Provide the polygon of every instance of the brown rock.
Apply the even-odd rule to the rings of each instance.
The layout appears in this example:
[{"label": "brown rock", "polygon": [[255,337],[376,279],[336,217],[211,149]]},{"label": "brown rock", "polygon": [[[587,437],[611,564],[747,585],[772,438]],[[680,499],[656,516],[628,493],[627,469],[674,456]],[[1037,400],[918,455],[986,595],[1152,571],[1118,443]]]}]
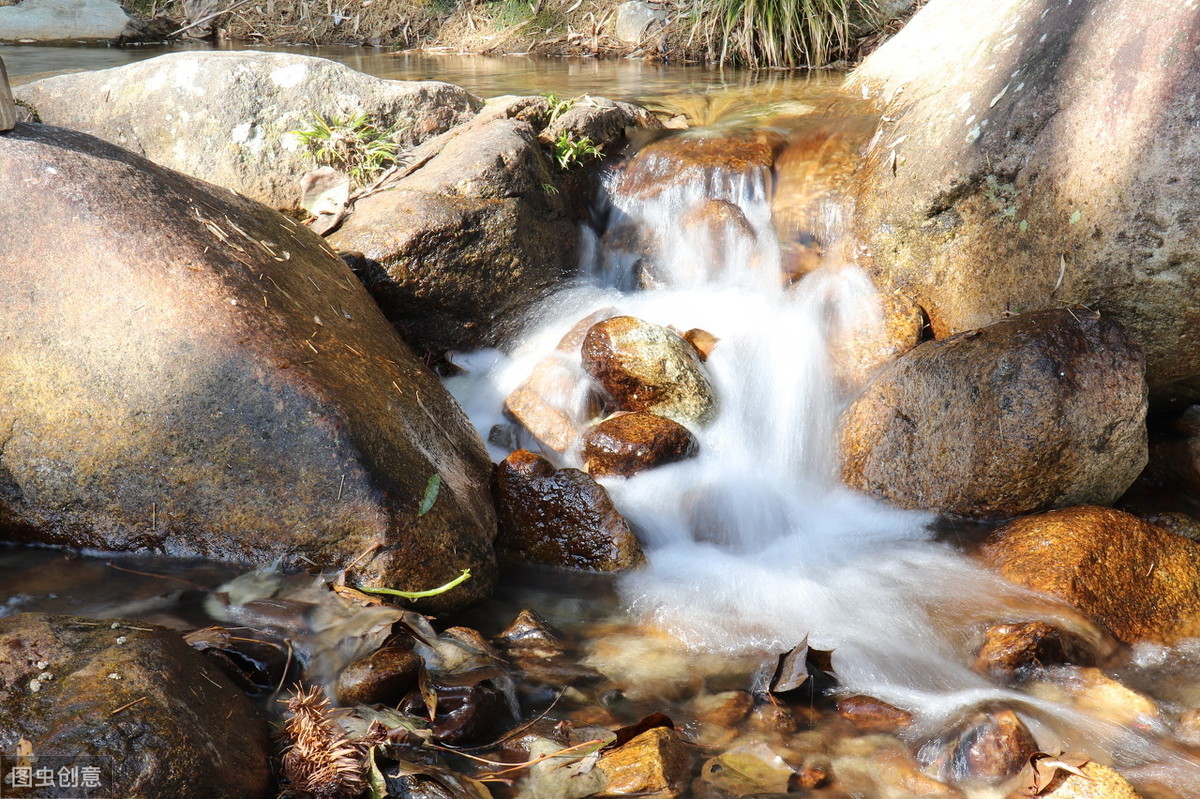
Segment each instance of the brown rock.
[{"label": "brown rock", "polygon": [[669,329],[628,316],[618,316],[599,322],[590,329],[582,345],[583,367],[612,397],[618,409],[629,411],[648,411],[685,425],[703,424],[711,420],[717,411],[717,399],[694,348]]},{"label": "brown rock", "polygon": [[1114,769],[1094,762],[1089,762],[1081,767],[1082,777],[1059,769],[1057,776],[1038,796],[1044,799],[1142,799],[1130,783]]},{"label": "brown rock", "polygon": [[965,728],[951,746],[942,770],[943,777],[952,781],[973,780],[997,782],[1017,774],[1027,765],[1031,756],[1039,751],[1036,741],[1024,723],[1011,710],[1001,710],[993,713],[978,713],[966,723]]},{"label": "brown rock", "polygon": [[925,328],[925,319],[922,309],[900,292],[894,291],[877,296],[878,307],[838,316],[830,332],[830,361],[835,377],[849,394],[865,385],[876,371],[891,361],[915,348],[922,340]]},{"label": "brown rock", "polygon": [[601,755],[596,766],[608,776],[608,785],[598,796],[608,797],[625,796],[657,797],[667,799],[680,796],[686,789],[691,770],[690,757],[684,744],[675,730],[663,727],[656,727],[639,735],[624,745]]},{"label": "brown rock", "polygon": [[702,723],[715,725],[724,728],[733,728],[739,725],[747,716],[754,705],[753,695],[744,690],[733,690],[696,697],[691,704],[691,710],[696,719]]},{"label": "brown rock", "polygon": [[1112,321],[1065,309],[1027,314],[942,341],[926,342],[887,366],[842,416],[843,479],[848,484],[904,507],[931,508],[972,517],[1003,517],[1080,503],[1112,503],[1134,481],[1146,461],[1145,415],[1147,403],[1141,356]]},{"label": "brown rock", "polygon": [[[729,264],[730,253],[750,253],[757,242],[758,235],[739,206],[726,200],[708,199],[687,210],[679,219],[680,233],[687,242],[691,259],[673,259],[669,272],[663,269],[661,248],[642,264],[639,275],[641,286],[652,289],[673,286],[703,286],[721,278],[721,269]],[[653,238],[646,238],[647,243],[654,242]]]},{"label": "brown rock", "polygon": [[720,137],[691,133],[685,133],[660,139],[642,148],[616,177],[623,193],[647,198],[655,196],[680,178],[701,177],[715,172],[729,176],[744,175],[768,179],[776,151],[782,144],[782,137],[777,134],[752,135],[736,137]]},{"label": "brown rock", "polygon": [[1143,726],[1156,720],[1159,715],[1159,708],[1151,698],[1130,688],[1096,668],[1081,668],[1065,672],[1059,679],[1059,683],[1074,695],[1074,705],[1080,710],[1118,725],[1134,727]]},{"label": "brown rock", "polygon": [[598,571],[618,571],[639,566],[644,558],[640,545],[624,520],[613,506],[606,491],[585,473],[576,469],[555,469],[547,460],[525,450],[517,450],[496,467],[496,499],[500,520],[499,547],[516,558],[570,568]]},{"label": "brown rock", "polygon": [[994,542],[986,548],[986,558],[1010,581],[1063,599],[1127,644],[1145,640],[1169,643],[1200,634],[1200,545],[1119,511],[1097,507],[1075,507],[1018,519],[996,530]]},{"label": "brown rock", "polygon": [[705,330],[698,328],[693,328],[683,333],[681,337],[695,348],[701,361],[704,363],[715,348],[719,341],[717,337]]},{"label": "brown rock", "polygon": [[82,758],[103,758],[120,788],[119,795],[130,799],[273,796],[270,764],[271,742],[264,716],[207,657],[192,649],[176,631],[145,623],[23,613],[0,619],[0,751],[14,753],[21,738],[32,743],[34,755],[51,755],[79,762]]},{"label": "brown rock", "polygon": [[[0,239],[0,374],[0,429],[5,437],[0,462],[0,538],[57,545],[143,551],[252,564],[337,570],[357,561],[351,580],[412,590],[436,587],[472,568],[472,580],[422,604],[431,609],[462,605],[488,595],[494,579],[494,510],[487,488],[491,465],[477,433],[434,375],[412,355],[347,268],[317,237],[265,206],[162,168],[92,137],[52,127],[20,124],[0,140],[0,223],[23,234]],[[421,515],[419,508],[434,475],[441,476],[436,501]]]},{"label": "brown rock", "polygon": [[630,476],[644,470],[694,457],[698,450],[698,442],[687,428],[669,419],[651,413],[636,412],[616,415],[605,420],[588,430],[583,437],[582,453],[588,472],[594,476]]},{"label": "brown rock", "polygon": [[838,699],[837,704],[838,715],[852,723],[857,729],[867,732],[894,732],[910,724],[912,720],[912,714],[873,697],[862,695],[855,695]]},{"label": "brown rock", "polygon": [[514,418],[544,446],[558,453],[563,453],[574,443],[576,436],[576,420],[570,409],[575,405],[574,396],[584,377],[579,367],[561,354],[556,353],[545,357],[535,365],[529,379],[506,398],[504,406],[506,412]]},{"label": "brown rock", "polygon": [[923,774],[903,743],[892,736],[879,734],[847,739],[839,742],[833,754],[832,769],[837,778],[836,786],[849,795],[892,797],[907,799],[919,797],[942,797],[946,799],[963,799],[963,793],[949,785]]},{"label": "brown rock", "polygon": [[1017,2],[981,3],[933,0],[897,35],[871,55],[853,75],[849,89],[882,103],[886,120],[863,162],[854,228],[861,245],[876,256],[870,267],[886,283],[907,288],[928,313],[938,338],[993,323],[1009,313],[1081,303],[1120,323],[1146,351],[1148,380],[1154,388],[1200,372],[1200,307],[1194,301],[1200,276],[1194,245],[1200,234],[1200,183],[1180,177],[1200,173],[1200,154],[1190,97],[1200,75],[1200,63],[1178,55],[1194,46],[1199,24],[1191,6],[1110,0],[1043,5]]},{"label": "brown rock", "polygon": [[1012,679],[1031,669],[1066,664],[1087,666],[1097,664],[1099,657],[1097,646],[1077,634],[1062,630],[1044,622],[1024,622],[1011,624],[994,625],[985,632],[985,640],[978,653],[973,670],[1006,680]]},{"label": "brown rock", "polygon": [[437,352],[499,342],[510,323],[548,291],[575,265],[576,224],[568,217],[564,199],[543,189],[555,183],[546,154],[529,123],[502,117],[448,138],[426,161],[413,161],[417,166],[390,189],[357,200],[352,214],[329,239],[334,248],[364,253],[356,271],[387,316],[412,346]]},{"label": "brown rock", "polygon": [[541,657],[550,657],[562,654],[564,649],[557,635],[546,620],[533,610],[523,609],[509,626],[497,636],[497,641],[510,656]]},{"label": "brown rock", "polygon": [[410,649],[402,647],[384,647],[366,657],[350,663],[339,676],[336,689],[339,703],[345,705],[397,704],[417,683],[420,670],[423,664],[422,659]]}]

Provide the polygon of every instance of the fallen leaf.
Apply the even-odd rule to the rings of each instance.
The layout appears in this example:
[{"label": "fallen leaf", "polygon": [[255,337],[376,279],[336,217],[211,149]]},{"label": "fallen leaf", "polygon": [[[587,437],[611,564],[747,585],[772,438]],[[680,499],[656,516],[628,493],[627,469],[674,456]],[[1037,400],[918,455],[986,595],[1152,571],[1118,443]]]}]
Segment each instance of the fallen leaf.
[{"label": "fallen leaf", "polygon": [[618,729],[615,733],[616,737],[602,748],[604,752],[619,748],[648,730],[660,727],[665,727],[669,729],[674,729],[674,723],[669,717],[660,712],[655,712],[643,718],[634,724]]},{"label": "fallen leaf", "polygon": [[419,517],[426,515],[432,508],[436,501],[440,490],[442,479],[440,474],[435,474],[429,478],[418,513]]},{"label": "fallen leaf", "polygon": [[1079,769],[1091,761],[1084,753],[1067,753],[1056,756],[1041,751],[1030,756],[1029,763],[1022,775],[1022,783],[1018,795],[1029,797],[1036,797],[1044,795],[1056,780],[1059,771],[1064,771],[1087,780],[1091,779]]}]

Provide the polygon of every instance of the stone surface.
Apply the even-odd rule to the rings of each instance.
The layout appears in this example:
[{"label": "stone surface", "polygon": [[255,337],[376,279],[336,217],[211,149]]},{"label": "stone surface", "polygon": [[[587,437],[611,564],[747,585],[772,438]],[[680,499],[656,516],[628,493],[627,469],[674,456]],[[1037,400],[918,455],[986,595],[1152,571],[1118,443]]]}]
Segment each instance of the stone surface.
[{"label": "stone surface", "polygon": [[588,139],[608,155],[625,141],[629,132],[638,131],[641,136],[646,131],[656,131],[662,129],[662,124],[656,116],[641,106],[606,98],[588,96],[575,101],[569,109],[547,124],[538,137],[545,143],[552,143],[565,133],[575,140]]},{"label": "stone surface", "polygon": [[594,476],[630,476],[644,470],[690,458],[697,454],[699,445],[694,435],[684,426],[667,418],[644,412],[637,412],[617,415],[603,421],[588,430],[582,439],[582,455],[589,473]]},{"label": "stone surface", "polygon": [[497,466],[495,490],[500,526],[497,547],[522,560],[591,571],[618,571],[638,566],[645,560],[640,545],[602,487],[584,472],[570,468],[556,470],[546,459],[524,450],[517,450]]},{"label": "stone surface", "polygon": [[628,0],[618,6],[614,32],[617,39],[627,44],[638,45],[647,34],[653,32],[655,26],[660,25],[665,21],[668,15],[665,9],[652,7],[643,0]]},{"label": "stone surface", "polygon": [[335,248],[361,253],[363,258],[354,268],[391,321],[416,350],[445,351],[497,343],[524,311],[554,287],[575,265],[576,224],[568,215],[563,195],[546,190],[556,181],[534,127],[525,121],[502,117],[452,133],[436,143],[441,149],[387,190],[359,199],[347,221],[328,239]]},{"label": "stone surface", "polygon": [[991,713],[983,712],[974,715],[951,745],[941,765],[942,777],[950,781],[977,780],[989,782],[999,782],[1020,772],[1029,762],[1030,757],[1039,751],[1036,740],[1018,716],[1010,710],[1000,710]]},{"label": "stone surface", "polygon": [[270,764],[271,744],[265,717],[208,658],[192,649],[177,632],[146,623],[24,613],[0,619],[0,751],[14,753],[21,738],[31,742],[34,754],[69,758],[104,757],[113,770],[118,795],[129,799],[273,796]]},{"label": "stone surface", "polygon": [[843,478],[847,484],[905,507],[928,508],[975,517],[1004,517],[1081,503],[1109,504],[1133,483],[1146,461],[1146,392],[1140,351],[1129,343],[1117,324],[1107,319],[1064,309],[1027,314],[945,340],[925,343],[885,367],[842,416]]},{"label": "stone surface", "polygon": [[17,4],[0,7],[0,41],[34,40],[40,42],[91,41],[114,40],[129,32],[132,20],[115,0],[23,0]]},{"label": "stone surface", "polygon": [[340,705],[380,704],[397,705],[411,689],[417,685],[419,672],[423,664],[422,659],[411,649],[403,647],[384,647],[365,657],[350,663],[339,675],[336,687],[336,694]]},{"label": "stone surface", "polygon": [[671,799],[684,793],[690,774],[690,758],[684,743],[676,730],[664,727],[655,727],[637,736],[622,746],[602,754],[596,765],[608,778],[607,786],[598,796],[604,797],[635,796]]},{"label": "stone surface", "polygon": [[[414,358],[345,265],[312,234],[264,206],[163,168],[89,136],[48,126],[20,126],[0,139],[0,224],[23,235],[0,239],[0,374],[0,537],[10,540],[213,559],[264,566],[339,569],[378,545],[350,574],[351,581],[416,590],[439,586],[470,567],[472,579],[427,603],[430,609],[464,604],[489,594],[494,580],[494,511],[487,487],[492,467],[475,430],[433,374]],[[442,480],[427,513],[418,512],[434,474]]]},{"label": "stone surface", "polygon": [[5,67],[2,59],[0,59],[0,133],[7,132],[15,126],[17,120],[16,107],[14,103]]},{"label": "stone surface", "polygon": [[483,102],[461,88],[438,82],[405,82],[381,80],[326,59],[280,53],[211,51],[173,53],[112,69],[55,76],[18,87],[15,94],[36,107],[45,123],[90,133],[163,165],[241,193],[277,208],[294,207],[300,201],[299,179],[313,167],[300,140],[289,132],[309,127],[313,112],[328,120],[364,112],[383,127],[398,126],[396,142],[403,151],[472,117]]},{"label": "stone surface", "polygon": [[839,715],[853,724],[857,729],[868,732],[894,732],[905,727],[912,722],[912,714],[873,697],[862,695],[853,695],[837,699],[837,710]]},{"label": "stone surface", "polygon": [[702,134],[685,133],[658,140],[642,148],[615,177],[623,193],[643,198],[656,196],[680,178],[719,174],[725,176],[744,175],[752,179],[767,179],[772,167],[776,152],[783,144],[783,137],[777,134],[762,133],[737,137],[706,136]]},{"label": "stone surface", "polygon": [[1099,659],[1097,646],[1077,634],[1062,630],[1044,622],[1034,622],[994,625],[987,630],[973,669],[1000,679],[1009,680],[1020,677],[1036,668],[1068,664],[1086,666],[1095,665]]},{"label": "stone surface", "polygon": [[1084,777],[1060,770],[1057,777],[1038,795],[1044,799],[1142,799],[1130,783],[1114,769],[1094,762],[1089,762],[1080,769]]},{"label": "stone surface", "polygon": [[717,398],[695,349],[670,329],[627,316],[618,316],[599,322],[588,331],[582,346],[583,368],[610,394],[617,409],[628,411],[648,411],[685,425],[704,425],[717,413]]},{"label": "stone surface", "polygon": [[865,94],[882,105],[885,119],[858,175],[857,240],[875,257],[868,267],[883,285],[906,287],[927,311],[938,338],[993,323],[1009,313],[1080,303],[1120,322],[1146,351],[1148,380],[1154,389],[1200,372],[1200,307],[1193,301],[1200,287],[1200,263],[1193,245],[1199,235],[1200,147],[1195,131],[1200,63],[1186,56],[1200,41],[1200,13],[1192,4],[1095,0],[1048,4],[1009,0],[985,3],[930,0],[898,34],[864,61],[849,81],[851,94]]},{"label": "stone surface", "polygon": [[985,552],[986,559],[1008,580],[1063,599],[1124,642],[1151,641],[1169,643],[1200,634],[1200,545],[1114,509],[1095,507],[1074,507],[1018,519],[998,529]]},{"label": "stone surface", "polygon": [[528,379],[505,399],[504,410],[515,419],[543,445],[554,452],[563,453],[575,442],[579,425],[583,420],[577,418],[576,408],[580,406],[577,393],[589,390],[588,382],[576,358],[559,351],[542,358],[535,366]]}]

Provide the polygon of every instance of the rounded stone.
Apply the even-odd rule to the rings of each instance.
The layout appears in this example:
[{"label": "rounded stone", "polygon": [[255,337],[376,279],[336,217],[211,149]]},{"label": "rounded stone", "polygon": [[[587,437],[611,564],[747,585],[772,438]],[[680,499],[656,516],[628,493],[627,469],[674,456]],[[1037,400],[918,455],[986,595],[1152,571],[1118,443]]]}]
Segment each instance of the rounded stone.
[{"label": "rounded stone", "polygon": [[698,450],[698,443],[694,435],[685,427],[667,418],[644,412],[616,415],[603,421],[586,432],[582,444],[582,453],[588,472],[594,476],[630,476],[644,470],[694,457]]},{"label": "rounded stone", "polygon": [[365,657],[351,663],[342,672],[337,681],[337,695],[340,704],[346,705],[397,704],[417,684],[422,660],[414,651],[403,647],[384,647]]}]

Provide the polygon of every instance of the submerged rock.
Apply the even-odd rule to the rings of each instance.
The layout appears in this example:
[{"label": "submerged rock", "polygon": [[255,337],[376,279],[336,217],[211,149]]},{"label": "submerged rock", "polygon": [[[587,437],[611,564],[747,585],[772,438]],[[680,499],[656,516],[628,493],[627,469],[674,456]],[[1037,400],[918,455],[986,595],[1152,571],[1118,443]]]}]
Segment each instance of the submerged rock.
[{"label": "submerged rock", "polygon": [[1017,774],[1028,764],[1030,757],[1039,751],[1036,740],[1018,716],[1010,710],[977,713],[967,721],[938,764],[942,778],[955,782],[966,780],[998,782]]},{"label": "submerged rock", "polygon": [[903,507],[934,509],[974,517],[1005,517],[1074,504],[1108,504],[1116,500],[1137,477],[1148,457],[1145,421],[1147,402],[1141,353],[1111,320],[1065,309],[1021,315],[980,330],[921,345],[884,368],[842,416],[843,481]]},{"label": "submerged rock", "polygon": [[395,705],[417,684],[423,661],[411,648],[390,646],[377,649],[374,653],[349,664],[338,677],[336,692],[339,703],[344,705],[381,703]]},{"label": "submerged rock", "polygon": [[1079,769],[1083,776],[1064,770],[1059,770],[1036,796],[1046,799],[1141,799],[1141,796],[1121,774],[1110,767],[1093,762],[1088,762]]},{"label": "submerged rock", "polygon": [[1200,235],[1200,180],[1200,142],[1195,135],[1193,88],[1200,79],[1200,62],[1184,56],[1197,32],[1195,9],[1189,5],[1106,0],[1045,4],[1005,0],[987,3],[930,0],[902,31],[865,60],[852,76],[849,89],[884,104],[884,120],[860,171],[855,232],[880,283],[907,288],[928,313],[938,338],[997,322],[1007,314],[1080,303],[1118,321],[1145,350],[1151,388],[1200,373],[1200,305],[1194,302],[1200,278],[1195,242]]},{"label": "submerged rock", "polygon": [[437,352],[497,343],[505,327],[556,285],[575,264],[574,251],[577,232],[534,127],[524,120],[487,116],[428,143],[429,153],[414,152],[404,175],[386,190],[358,199],[347,221],[328,239],[335,248],[362,253],[355,269],[388,317],[412,346]]},{"label": "submerged rock", "polygon": [[273,796],[270,763],[271,743],[265,718],[209,659],[192,649],[177,632],[146,623],[21,613],[0,620],[0,752],[15,753],[22,738],[32,743],[33,754],[59,757],[78,765],[98,765],[110,772],[117,790],[110,795],[132,799]]},{"label": "submerged rock", "polygon": [[628,316],[618,316],[597,323],[588,332],[582,344],[583,368],[610,394],[617,409],[627,411],[646,411],[672,420],[682,425],[702,425],[712,420],[717,410],[717,398],[695,348],[669,329]]},{"label": "submerged rock", "polygon": [[684,743],[676,731],[666,727],[655,727],[642,733],[623,745],[602,754],[596,765],[608,778],[607,787],[596,796],[607,797],[635,796],[659,799],[673,799],[686,791],[691,768],[690,759]]},{"label": "submerged rock", "polygon": [[517,450],[500,463],[496,473],[496,500],[500,521],[499,548],[520,559],[563,567],[596,571],[618,571],[640,566],[644,559],[640,545],[625,521],[615,509],[605,489],[584,472],[569,468],[557,470],[545,459],[525,450]]},{"label": "submerged rock", "polygon": [[996,531],[993,542],[985,549],[986,559],[1010,581],[1057,597],[1069,603],[1124,642],[1151,641],[1169,643],[1200,635],[1200,545],[1119,511],[1097,507],[1074,507],[1014,520]]},{"label": "submerged rock", "polygon": [[489,594],[494,578],[494,512],[488,491],[490,464],[476,432],[433,374],[415,359],[344,264],[314,235],[266,207],[163,168],[89,136],[48,126],[21,125],[0,140],[7,178],[0,186],[0,226],[23,234],[0,239],[0,374],[0,537],[9,540],[300,568],[338,569],[357,561],[350,580],[414,590],[438,587],[469,567],[473,578],[428,602],[430,609],[460,606]]},{"label": "submerged rock", "polygon": [[396,127],[395,141],[402,151],[469,119],[483,102],[459,87],[444,83],[388,81],[369,76],[327,59],[282,53],[209,51],[172,53],[112,69],[55,76],[18,87],[16,95],[36,107],[45,123],[89,133],[165,166],[233,190],[277,208],[293,207],[299,202],[299,179],[314,166],[301,141],[289,132],[309,128],[315,113],[328,121],[364,113],[381,129]]},{"label": "submerged rock", "polygon": [[1000,679],[1009,680],[1020,677],[1036,668],[1066,664],[1086,666],[1096,665],[1100,658],[1097,646],[1078,634],[1060,629],[1044,622],[1025,622],[1010,624],[994,625],[987,630],[973,669]]},{"label": "submerged rock", "polygon": [[694,435],[684,426],[667,418],[646,412],[636,412],[617,415],[603,421],[591,428],[583,437],[582,454],[589,473],[594,476],[630,476],[644,470],[694,457],[698,450],[698,443]]},{"label": "submerged rock", "polygon": [[909,725],[914,718],[909,712],[873,697],[862,695],[853,695],[838,699],[837,706],[838,715],[847,720],[858,729],[867,732],[895,732]]}]

